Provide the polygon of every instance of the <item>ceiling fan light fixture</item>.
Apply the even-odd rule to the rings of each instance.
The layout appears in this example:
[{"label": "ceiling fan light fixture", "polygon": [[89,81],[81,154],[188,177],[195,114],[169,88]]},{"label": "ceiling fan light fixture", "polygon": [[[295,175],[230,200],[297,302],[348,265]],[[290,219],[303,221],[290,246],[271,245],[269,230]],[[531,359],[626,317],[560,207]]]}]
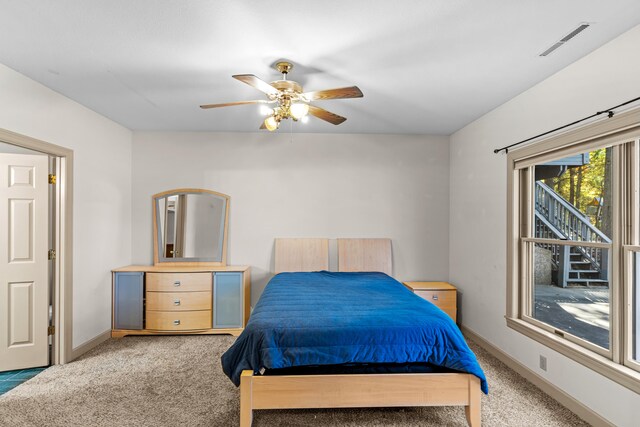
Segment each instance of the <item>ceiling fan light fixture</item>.
[{"label": "ceiling fan light fixture", "polygon": [[260,105],[259,110],[259,114],[263,116],[269,116],[274,114],[274,110],[271,108],[265,105]]},{"label": "ceiling fan light fixture", "polygon": [[273,81],[269,83],[252,74],[239,74],[231,76],[241,82],[253,87],[266,95],[267,99],[252,100],[201,105],[201,109],[207,109],[252,104],[270,104],[272,108],[261,106],[258,111],[262,116],[266,116],[260,129],[277,130],[282,120],[290,119],[306,123],[311,115],[334,125],[338,125],[344,122],[346,118],[311,104],[312,101],[357,98],[363,98],[363,92],[356,86],[337,88],[308,92],[304,92],[300,84],[292,80],[288,80],[287,76],[293,67],[290,62],[280,61],[275,66],[278,71],[282,73],[282,79]]},{"label": "ceiling fan light fixture", "polygon": [[289,110],[291,115],[295,120],[299,120],[306,116],[308,113],[309,109],[309,105],[305,103],[295,103],[291,105]]},{"label": "ceiling fan light fixture", "polygon": [[264,120],[264,124],[268,131],[274,131],[278,129],[279,125],[279,121],[273,115],[268,117]]}]

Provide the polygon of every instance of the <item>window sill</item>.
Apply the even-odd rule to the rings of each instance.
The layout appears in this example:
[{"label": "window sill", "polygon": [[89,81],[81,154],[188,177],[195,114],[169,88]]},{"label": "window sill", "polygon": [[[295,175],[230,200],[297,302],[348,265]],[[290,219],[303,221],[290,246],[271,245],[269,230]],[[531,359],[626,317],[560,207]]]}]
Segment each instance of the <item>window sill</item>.
[{"label": "window sill", "polygon": [[622,365],[616,363],[604,357],[537,327],[520,319],[506,317],[507,326],[540,343],[589,368],[615,382],[637,393],[640,393],[640,373]]}]

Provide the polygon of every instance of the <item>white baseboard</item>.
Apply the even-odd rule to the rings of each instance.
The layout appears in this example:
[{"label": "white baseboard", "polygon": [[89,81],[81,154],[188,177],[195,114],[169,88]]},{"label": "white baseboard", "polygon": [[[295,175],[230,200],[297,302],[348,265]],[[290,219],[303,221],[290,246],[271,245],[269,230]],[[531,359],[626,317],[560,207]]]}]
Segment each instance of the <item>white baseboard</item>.
[{"label": "white baseboard", "polygon": [[588,423],[597,427],[614,427],[616,426],[579,401],[551,383],[495,346],[472,330],[465,326],[461,325],[460,327],[463,333],[502,362],[539,388],[545,393],[554,399]]},{"label": "white baseboard", "polygon": [[109,329],[77,347],[72,349],[72,353],[70,358],[68,358],[67,362],[71,362],[87,352],[91,350],[100,344],[111,338],[111,330]]}]

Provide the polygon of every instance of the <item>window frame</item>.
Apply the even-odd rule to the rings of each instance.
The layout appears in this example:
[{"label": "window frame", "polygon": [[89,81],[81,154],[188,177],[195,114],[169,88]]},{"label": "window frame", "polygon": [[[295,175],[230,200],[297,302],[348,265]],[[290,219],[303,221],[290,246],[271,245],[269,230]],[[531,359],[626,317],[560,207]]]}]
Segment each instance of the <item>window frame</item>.
[{"label": "window frame", "polygon": [[[633,250],[640,251],[638,209],[640,146],[640,108],[617,114],[611,118],[595,121],[555,136],[507,152],[507,283],[506,320],[507,326],[640,394],[640,362],[633,360],[632,335],[633,308],[632,303],[633,272],[632,255]],[[533,237],[530,216],[533,200],[533,166],[551,160],[608,146],[613,147],[612,202],[614,210],[610,251],[611,261],[609,351],[565,332],[559,335],[556,328],[539,321],[528,315],[531,298],[533,272],[530,271],[533,242],[541,239]],[[589,242],[563,241],[566,245],[594,246]]]},{"label": "window frame", "polygon": [[[635,303],[640,306],[634,299],[633,291],[634,277],[635,276],[640,278],[640,262],[634,266],[633,254],[640,253],[640,245],[624,245],[624,256],[627,262],[624,270],[625,282],[630,285],[625,291],[625,298],[628,302],[626,305],[630,308],[624,312],[625,322],[629,327],[629,332],[625,337],[625,348],[623,362],[625,366],[640,373],[640,351],[638,351],[637,360],[633,360],[633,349],[634,345],[640,349],[640,343],[634,343],[632,333],[634,320],[633,315],[633,304]],[[640,284],[636,284],[636,286],[640,289]],[[640,323],[638,320],[635,320],[636,324]],[[635,315],[640,317],[640,312]],[[640,333],[637,335],[640,337]]]}]

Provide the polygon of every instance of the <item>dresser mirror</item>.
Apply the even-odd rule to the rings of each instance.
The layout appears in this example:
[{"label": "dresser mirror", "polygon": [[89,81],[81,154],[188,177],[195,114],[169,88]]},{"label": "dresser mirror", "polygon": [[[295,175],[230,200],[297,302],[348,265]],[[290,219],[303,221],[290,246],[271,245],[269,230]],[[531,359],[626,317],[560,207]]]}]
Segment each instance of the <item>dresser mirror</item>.
[{"label": "dresser mirror", "polygon": [[229,200],[229,196],[208,190],[198,189],[176,189],[153,195],[154,255],[154,264],[226,266],[227,231]]}]

